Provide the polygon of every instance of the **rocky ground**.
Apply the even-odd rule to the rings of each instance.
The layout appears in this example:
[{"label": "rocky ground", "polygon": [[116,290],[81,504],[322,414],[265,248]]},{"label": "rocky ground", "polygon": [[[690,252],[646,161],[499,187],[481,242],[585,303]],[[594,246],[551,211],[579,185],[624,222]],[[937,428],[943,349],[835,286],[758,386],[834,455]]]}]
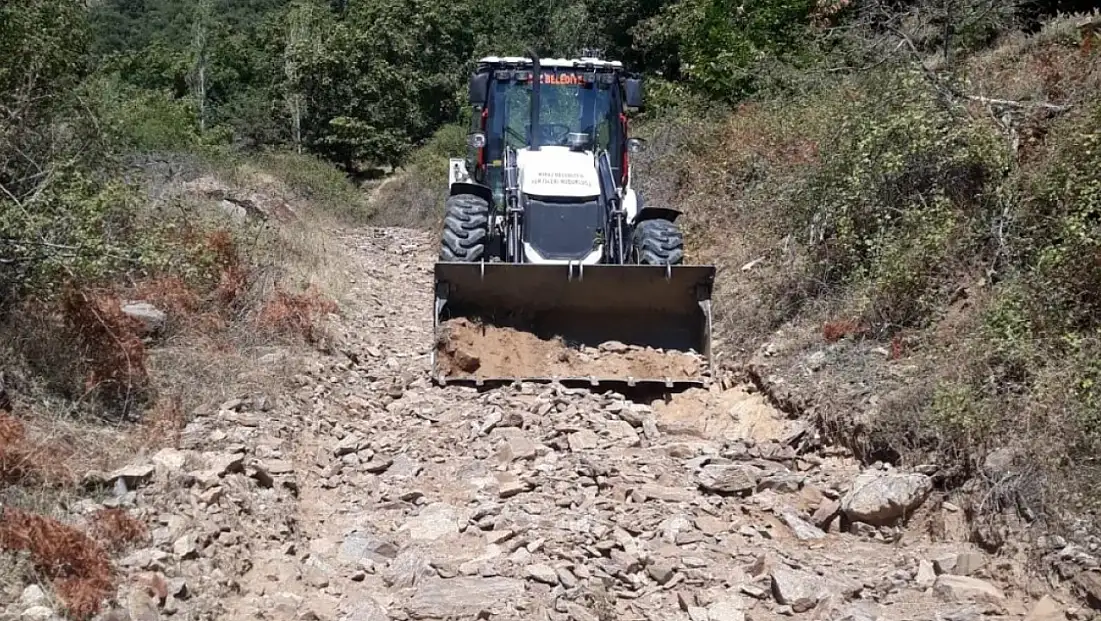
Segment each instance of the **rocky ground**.
[{"label": "rocky ground", "polygon": [[[178,448],[163,450],[105,478],[112,491],[102,504],[124,507],[151,526],[150,541],[118,561],[126,577],[110,619],[171,619],[399,621],[410,619],[592,621],[762,621],[785,618],[840,621],[1092,618],[1090,613],[1027,576],[1019,560],[990,556],[967,541],[964,512],[937,497],[927,473],[862,467],[843,449],[823,445],[816,431],[782,414],[751,388],[724,383],[645,404],[620,395],[533,384],[485,391],[429,383],[434,238],[420,231],[380,228],[346,235],[346,246],[357,260],[352,303],[342,322],[339,345],[306,361],[303,372],[279,394],[243,394],[188,423]],[[10,610],[13,618],[48,619],[53,613],[43,591],[31,586]]]}]

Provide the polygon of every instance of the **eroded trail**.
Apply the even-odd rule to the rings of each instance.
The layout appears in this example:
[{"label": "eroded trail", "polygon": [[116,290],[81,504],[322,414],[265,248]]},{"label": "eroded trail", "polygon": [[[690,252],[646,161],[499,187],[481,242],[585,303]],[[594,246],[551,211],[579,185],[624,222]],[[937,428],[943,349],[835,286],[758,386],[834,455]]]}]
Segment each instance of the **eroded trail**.
[{"label": "eroded trail", "polygon": [[[815,433],[771,408],[761,396],[740,388],[685,393],[653,404],[636,404],[617,395],[536,385],[479,393],[471,389],[433,387],[428,380],[434,240],[419,231],[361,230],[345,240],[359,267],[340,351],[312,362],[310,371],[274,401],[232,403],[188,425],[180,457],[182,471],[201,466],[165,496],[160,546],[130,564],[163,569],[188,616],[224,619],[475,619],[723,621],[783,619],[913,619],[1018,618],[1027,609],[1015,591],[1007,591],[1012,565],[998,565],[963,543],[934,543],[922,525],[949,532],[964,518],[949,507],[923,504],[908,530],[874,526],[917,504],[928,489],[924,475],[882,472],[857,478],[861,468],[841,452],[815,445]],[[839,533],[841,500],[850,515],[863,515],[866,523]]]}]

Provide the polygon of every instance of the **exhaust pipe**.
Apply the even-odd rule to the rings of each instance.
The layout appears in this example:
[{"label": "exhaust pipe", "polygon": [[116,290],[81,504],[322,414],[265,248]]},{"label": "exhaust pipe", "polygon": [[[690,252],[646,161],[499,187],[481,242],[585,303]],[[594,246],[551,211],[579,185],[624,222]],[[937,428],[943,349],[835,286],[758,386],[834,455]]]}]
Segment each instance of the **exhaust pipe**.
[{"label": "exhaust pipe", "polygon": [[540,60],[537,54],[533,50],[529,50],[528,53],[533,62],[532,75],[533,82],[530,103],[531,107],[530,112],[530,128],[529,147],[531,151],[538,151],[540,147],[541,135],[539,123],[541,76],[541,69]]}]

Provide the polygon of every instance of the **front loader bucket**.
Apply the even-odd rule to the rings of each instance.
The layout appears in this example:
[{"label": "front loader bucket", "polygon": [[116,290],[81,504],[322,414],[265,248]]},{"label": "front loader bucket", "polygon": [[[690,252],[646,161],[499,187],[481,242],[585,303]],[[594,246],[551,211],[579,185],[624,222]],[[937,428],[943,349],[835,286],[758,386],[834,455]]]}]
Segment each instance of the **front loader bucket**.
[{"label": "front loader bucket", "polygon": [[710,381],[711,349],[711,295],[715,272],[714,266],[583,265],[556,265],[442,262],[435,265],[435,311],[436,345],[431,359],[435,381],[481,384],[520,381],[548,381],[589,385],[622,384],[628,386],[659,383],[668,387],[709,385]]}]

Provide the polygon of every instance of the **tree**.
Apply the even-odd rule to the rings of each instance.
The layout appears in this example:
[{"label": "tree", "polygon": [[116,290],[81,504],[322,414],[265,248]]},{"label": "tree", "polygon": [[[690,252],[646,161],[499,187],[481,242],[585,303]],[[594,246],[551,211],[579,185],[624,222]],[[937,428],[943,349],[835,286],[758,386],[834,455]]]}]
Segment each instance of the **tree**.
[{"label": "tree", "polygon": [[207,118],[206,108],[207,104],[207,73],[209,66],[209,38],[213,17],[213,0],[197,0],[193,29],[193,37],[191,51],[193,62],[191,78],[192,92],[199,110],[198,117],[201,131],[205,131]]},{"label": "tree", "polygon": [[475,48],[468,5],[446,3],[440,0],[384,0],[373,3],[350,3],[342,20],[327,25],[329,35],[317,56],[302,61],[300,75],[309,108],[304,129],[305,138],[313,149],[350,168],[361,162],[397,165],[414,146],[427,139],[441,124],[456,118],[469,59]]},{"label": "tree", "polygon": [[287,13],[287,25],[283,55],[284,75],[283,88],[286,107],[291,119],[293,142],[297,151],[302,153],[302,127],[307,101],[302,82],[302,67],[315,61],[320,56],[321,46],[317,29],[320,19],[313,2],[299,0],[294,2]]},{"label": "tree", "polygon": [[666,7],[638,27],[641,48],[653,53],[675,54],[677,58],[651,59],[652,63],[669,66],[680,66],[691,84],[716,99],[733,101],[751,94],[756,90],[762,61],[775,58],[792,59],[804,48],[811,12],[816,6],[815,0],[681,0]]}]

